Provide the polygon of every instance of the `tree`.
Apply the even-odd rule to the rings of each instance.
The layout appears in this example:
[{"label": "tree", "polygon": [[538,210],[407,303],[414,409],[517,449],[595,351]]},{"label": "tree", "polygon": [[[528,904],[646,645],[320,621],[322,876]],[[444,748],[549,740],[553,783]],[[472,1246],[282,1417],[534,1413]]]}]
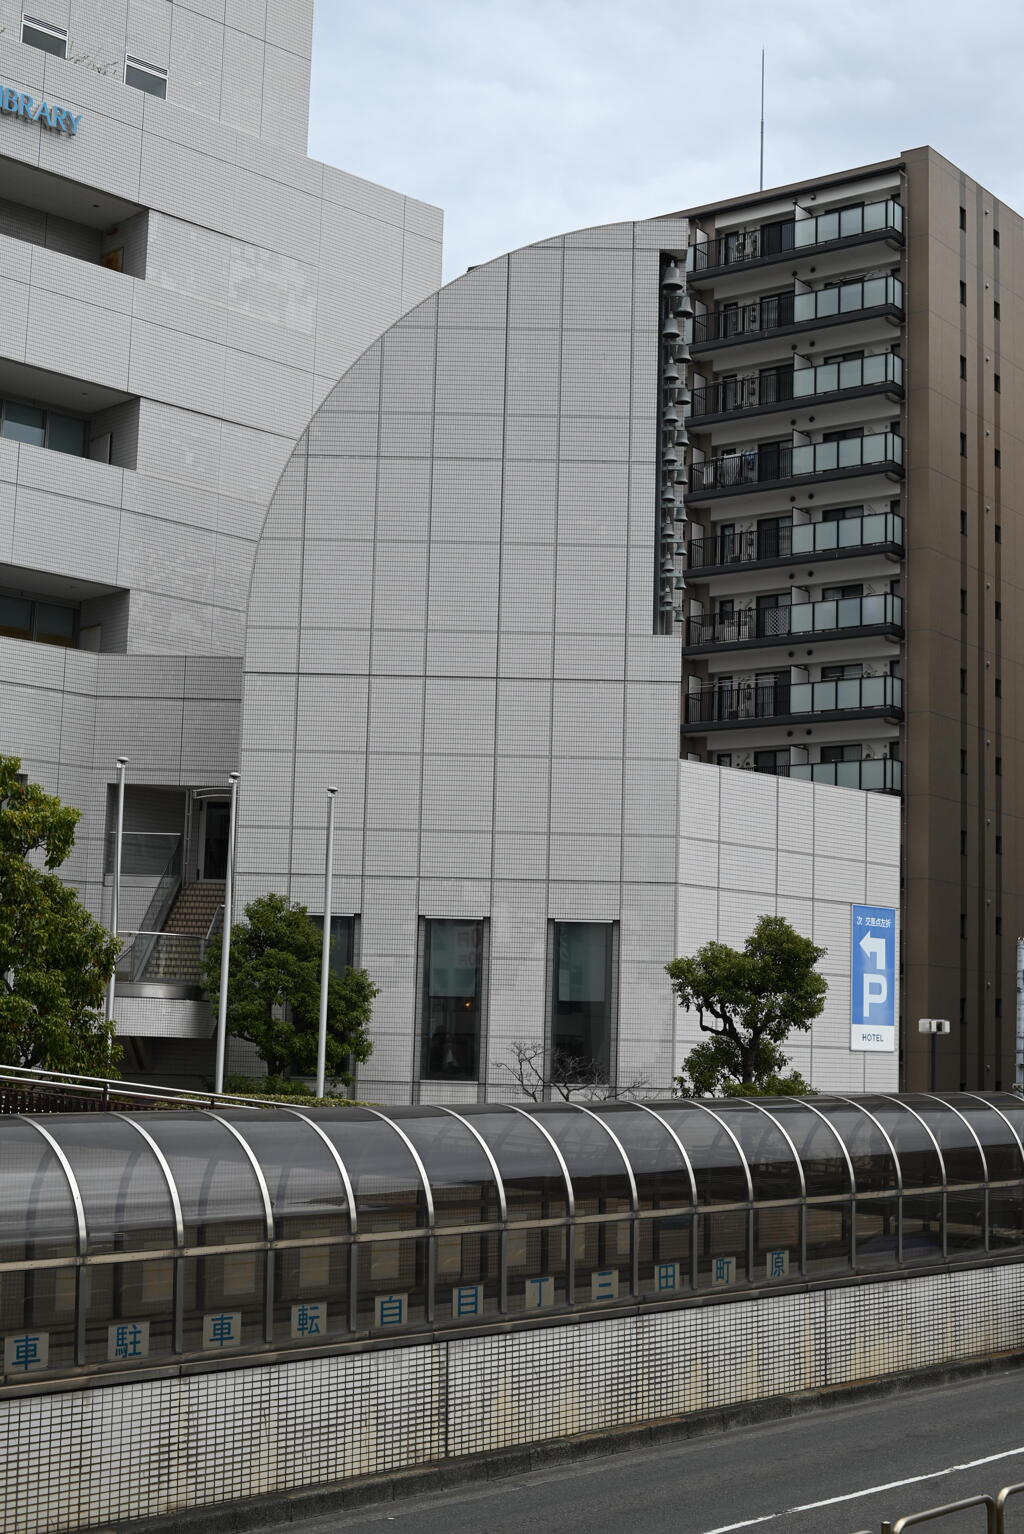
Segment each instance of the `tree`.
[{"label": "tree", "polygon": [[[269,1076],[278,1077],[289,1071],[304,1075],[314,1075],[317,1061],[322,933],[303,906],[274,893],[254,899],[245,909],[245,922],[232,926],[227,1001],[228,1032],[253,1044],[266,1065]],[[333,1081],[352,1081],[347,1068],[349,1058],[364,1062],[373,1048],[366,1031],[372,1014],[372,1002],[378,991],[364,971],[348,968],[341,974],[330,972],[328,984],[326,1076]],[[212,996],[219,992],[222,943],[219,937],[211,942],[206,965],[206,984]]]},{"label": "tree", "polygon": [[94,919],[55,872],[70,855],[80,811],[66,806],[37,785],[20,781],[20,759],[0,755],[0,1059],[6,1064],[111,1076],[122,1051],[114,1042],[114,1027],[104,1016],[104,997],[122,944]]},{"label": "tree", "polygon": [[827,951],[796,932],[784,918],[766,915],[760,918],[740,951],[720,942],[708,942],[692,957],[675,959],[666,966],[679,1005],[696,1013],[700,1030],[711,1036],[690,1051],[676,1086],[683,1095],[803,1095],[811,1090],[798,1072],[781,1075],[788,1061],[782,1046],[792,1031],[807,1031],[824,1006],[828,983],[814,968]]},{"label": "tree", "polygon": [[638,1074],[622,1085],[613,1086],[606,1081],[600,1064],[592,1059],[576,1056],[564,1050],[553,1050],[549,1064],[544,1044],[538,1042],[515,1041],[509,1046],[514,1063],[499,1062],[501,1068],[510,1074],[527,1097],[536,1102],[547,1100],[554,1095],[568,1102],[575,1096],[591,1102],[635,1097],[651,1088],[648,1079]]}]

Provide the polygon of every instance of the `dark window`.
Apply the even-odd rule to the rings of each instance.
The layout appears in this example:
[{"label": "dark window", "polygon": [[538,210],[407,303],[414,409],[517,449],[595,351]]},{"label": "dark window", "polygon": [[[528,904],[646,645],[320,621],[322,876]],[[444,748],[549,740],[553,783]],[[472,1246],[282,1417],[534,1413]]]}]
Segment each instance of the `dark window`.
[{"label": "dark window", "polygon": [[[995,921],[995,935],[1002,935],[1002,916],[996,916]],[[997,1008],[999,1003],[997,998]]]},{"label": "dark window", "polygon": [[1002,776],[1002,756],[995,756],[995,775]]},{"label": "dark window", "polygon": [[1001,393],[1001,375],[998,373],[994,373],[994,393]]},{"label": "dark window", "polygon": [[125,67],[125,83],[133,87],[160,98],[166,98],[167,90],[167,71],[161,68],[127,56]]},{"label": "dark window", "polygon": [[1000,232],[997,228],[993,228],[993,245],[998,248],[1000,244]]},{"label": "dark window", "polygon": [[75,647],[77,642],[78,610],[74,607],[18,596],[0,594],[0,635],[63,647]]},{"label": "dark window", "polygon": [[[355,918],[351,915],[336,915],[332,913],[331,922],[331,938],[329,958],[329,966],[331,973],[339,975],[354,964],[354,936]],[[322,933],[323,927],[323,913],[310,913],[310,919]]]},{"label": "dark window", "polygon": [[1002,615],[1002,605],[1000,601],[995,601],[995,617],[996,621],[1001,621]]},{"label": "dark window", "polygon": [[959,286],[960,288],[960,304],[966,306],[967,302],[967,287],[966,282],[961,281]]},{"label": "dark window", "polygon": [[24,15],[22,26],[22,42],[63,59],[67,59],[68,34],[66,30],[55,26],[47,22]]},{"label": "dark window", "polygon": [[422,1034],[422,1078],[430,1080],[474,1080],[478,1079],[481,1017],[483,920],[427,920],[424,925],[423,1019]]},{"label": "dark window", "polygon": [[960,673],[960,690],[961,694],[966,694],[967,690],[967,674],[966,670],[961,668]]},{"label": "dark window", "polygon": [[838,745],[822,745],[820,753],[820,760],[824,763],[859,761],[863,760],[863,747],[858,742]]},{"label": "dark window", "polygon": [[0,400],[0,433],[7,439],[84,457],[88,452],[87,436],[87,423],[83,418],[70,416],[16,400]]},{"label": "dark window", "polygon": [[965,207],[961,206],[959,210],[959,228],[962,230],[966,230],[967,226],[967,213]]},{"label": "dark window", "polygon": [[995,849],[996,855],[1002,855],[1003,849],[1003,839],[1001,835],[997,835],[995,838]]},{"label": "dark window", "polygon": [[1001,318],[1001,307],[999,301],[994,301],[993,308],[994,319],[998,322]]},{"label": "dark window", "polygon": [[961,939],[966,939],[967,935],[967,918],[966,913],[960,912],[960,933]]},{"label": "dark window", "polygon": [[966,749],[961,749],[960,754],[960,768],[961,774],[966,774],[967,770],[967,753]]},{"label": "dark window", "polygon": [[551,1068],[552,1079],[563,1083],[573,1081],[606,1082],[610,1080],[612,1029],[612,976],[613,924],[557,922],[553,924]]},{"label": "dark window", "polygon": [[967,532],[967,514],[965,510],[961,509],[960,514],[960,531],[962,535],[966,536]]},{"label": "dark window", "polygon": [[1001,524],[994,524],[994,540],[997,544],[1001,542]]},{"label": "dark window", "polygon": [[966,433],[960,433],[960,457],[967,457],[967,438]]},{"label": "dark window", "polygon": [[852,583],[840,586],[824,587],[822,591],[822,600],[829,601],[837,601],[857,598],[863,596],[863,583]]},{"label": "dark window", "polygon": [[732,752],[721,752],[716,754],[715,759],[716,764],[723,767],[732,767]]},{"label": "dark window", "polygon": [[960,357],[960,379],[967,379],[967,361],[966,356],[962,355]]},{"label": "dark window", "polygon": [[994,459],[996,467],[1001,467],[1001,452],[998,448],[994,450]]},{"label": "dark window", "polygon": [[961,613],[967,613],[967,591],[961,587],[960,594],[960,609]]},{"label": "dark window", "polygon": [[961,829],[960,834],[960,850],[961,856],[966,856],[967,852],[967,833],[965,829]]},{"label": "dark window", "polygon": [[1002,696],[1002,686],[1000,677],[996,677],[994,680],[994,694],[997,698]]}]

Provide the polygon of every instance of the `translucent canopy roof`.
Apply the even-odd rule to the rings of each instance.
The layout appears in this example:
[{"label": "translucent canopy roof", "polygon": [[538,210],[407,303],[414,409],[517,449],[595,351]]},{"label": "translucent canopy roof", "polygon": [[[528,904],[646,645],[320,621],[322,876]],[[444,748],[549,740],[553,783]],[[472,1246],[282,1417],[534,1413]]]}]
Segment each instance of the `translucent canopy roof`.
[{"label": "translucent canopy roof", "polygon": [[1024,1180],[1024,1101],[1009,1093],[721,1100],[367,1108],[169,1111],[0,1117],[0,1263],[107,1253],[224,1246],[297,1238],[315,1230],[327,1237],[536,1223],[582,1216],[863,1196]]}]

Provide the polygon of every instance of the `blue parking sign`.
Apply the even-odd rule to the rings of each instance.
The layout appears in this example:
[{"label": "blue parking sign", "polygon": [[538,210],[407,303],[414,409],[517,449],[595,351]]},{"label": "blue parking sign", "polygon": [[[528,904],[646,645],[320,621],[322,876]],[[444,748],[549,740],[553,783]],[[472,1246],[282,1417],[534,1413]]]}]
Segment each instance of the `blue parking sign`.
[{"label": "blue parking sign", "polygon": [[855,1051],[894,1051],[896,1047],[895,1008],[896,994],[896,913],[894,909],[854,904],[851,908],[851,1049]]}]

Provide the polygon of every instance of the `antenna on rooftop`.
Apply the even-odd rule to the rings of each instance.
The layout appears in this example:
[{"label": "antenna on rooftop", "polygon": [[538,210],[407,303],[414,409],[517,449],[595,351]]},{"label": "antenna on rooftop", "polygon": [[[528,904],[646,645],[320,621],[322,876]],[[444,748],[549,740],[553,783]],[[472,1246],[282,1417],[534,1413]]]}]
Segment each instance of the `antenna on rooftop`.
[{"label": "antenna on rooftop", "polygon": [[762,47],[761,54],[761,89],[760,138],[759,191],[763,191],[764,183],[764,110],[765,88],[765,51]]}]

